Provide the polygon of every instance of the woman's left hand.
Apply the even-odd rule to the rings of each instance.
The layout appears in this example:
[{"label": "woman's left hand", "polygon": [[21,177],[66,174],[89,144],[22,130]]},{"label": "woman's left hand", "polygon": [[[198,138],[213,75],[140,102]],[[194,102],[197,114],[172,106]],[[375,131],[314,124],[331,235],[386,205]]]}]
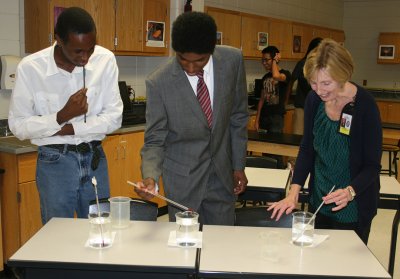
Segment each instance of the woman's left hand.
[{"label": "woman's left hand", "polygon": [[349,192],[346,188],[344,189],[339,189],[329,194],[322,198],[326,204],[336,203],[336,207],[332,208],[332,211],[336,211],[340,210],[348,205],[349,201],[350,201],[349,196]]}]

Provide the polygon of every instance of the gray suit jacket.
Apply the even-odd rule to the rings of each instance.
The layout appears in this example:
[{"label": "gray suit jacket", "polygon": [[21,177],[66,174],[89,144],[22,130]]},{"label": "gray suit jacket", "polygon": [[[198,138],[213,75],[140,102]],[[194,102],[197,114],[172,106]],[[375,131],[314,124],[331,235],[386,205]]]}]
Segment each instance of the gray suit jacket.
[{"label": "gray suit jacket", "polygon": [[175,57],[149,76],[146,82],[147,99],[145,143],[141,151],[142,159],[142,178],[152,177],[157,181],[162,174],[166,196],[195,209],[199,207],[205,192],[208,179],[211,170],[215,171],[220,180],[232,195],[224,198],[230,201],[234,201],[235,197],[233,193],[233,170],[244,170],[247,145],[247,129],[248,115],[246,83],[243,59],[240,50],[224,46],[217,46],[213,54],[214,80],[213,121],[211,130],[209,129],[206,118],[195,95],[187,77]]}]

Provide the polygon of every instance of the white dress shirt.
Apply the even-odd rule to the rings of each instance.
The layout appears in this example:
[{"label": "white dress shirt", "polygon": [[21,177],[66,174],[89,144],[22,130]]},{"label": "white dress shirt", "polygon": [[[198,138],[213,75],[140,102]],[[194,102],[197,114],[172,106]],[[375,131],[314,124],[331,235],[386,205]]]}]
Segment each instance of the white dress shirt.
[{"label": "white dress shirt", "polygon": [[[211,108],[213,108],[214,85],[213,64],[212,55],[211,55],[208,62],[207,63],[203,68],[204,71],[203,78],[209,92],[210,99],[211,103]],[[197,86],[198,80],[199,78],[195,75],[191,76],[189,75],[185,72],[186,75],[193,89],[195,95],[197,96]]]},{"label": "white dress shirt", "polygon": [[[31,139],[32,144],[38,145],[57,144],[78,144],[82,142],[89,142],[95,140],[102,140],[106,134],[113,132],[121,126],[123,106],[119,92],[118,83],[118,69],[114,54],[105,48],[96,45],[94,51],[85,67],[86,71],[86,81],[88,108],[85,124],[84,119],[84,114],[71,119],[66,123],[59,125],[56,120],[57,114],[65,105],[70,97],[83,87],[83,67],[77,67],[70,73],[57,67],[54,58],[55,43],[54,45],[22,59],[17,68],[15,86],[12,93],[8,120],[10,128],[14,135],[22,140]],[[57,136],[52,136],[60,130],[67,123],[73,124],[75,135]]]}]

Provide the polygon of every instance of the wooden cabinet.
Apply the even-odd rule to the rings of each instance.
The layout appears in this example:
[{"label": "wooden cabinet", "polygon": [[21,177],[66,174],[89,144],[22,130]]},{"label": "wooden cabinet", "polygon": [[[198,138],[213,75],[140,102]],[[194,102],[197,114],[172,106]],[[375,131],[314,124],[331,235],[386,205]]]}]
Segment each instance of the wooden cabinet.
[{"label": "wooden cabinet", "polygon": [[241,48],[241,16],[239,12],[232,11],[226,10],[210,7],[205,7],[205,12],[214,18],[217,25],[217,32],[221,32],[222,38],[222,44],[232,46],[237,48]]},{"label": "wooden cabinet", "polygon": [[251,131],[255,131],[256,115],[250,115],[249,118],[248,122],[247,129]]},{"label": "wooden cabinet", "polygon": [[39,196],[37,190],[35,180],[37,153],[33,152],[19,155],[0,152],[0,167],[6,171],[2,176],[1,200],[2,210],[3,238],[3,252],[5,261],[16,252],[18,248],[22,245],[35,233],[42,227],[40,212]]},{"label": "wooden cabinet", "polygon": [[261,49],[258,48],[258,40],[259,32],[269,33],[269,22],[267,18],[259,16],[247,15],[242,15],[241,20],[241,43],[243,55],[245,57],[258,58],[262,57]]},{"label": "wooden cabinet", "polygon": [[[141,165],[141,160],[140,151],[144,143],[144,132],[135,132],[127,134],[115,135],[109,136],[104,140],[102,145],[107,157],[110,180],[110,196],[118,196],[139,197],[134,191],[134,187],[127,184],[127,180],[134,182],[142,180],[140,167]],[[166,205],[165,201],[155,198],[151,200],[158,203],[159,207]],[[164,195],[162,184],[160,182],[160,194]]]},{"label": "wooden cabinet", "polygon": [[381,121],[387,123],[400,124],[400,102],[382,101],[378,101],[376,102],[380,111]]},{"label": "wooden cabinet", "polygon": [[[400,33],[380,33],[379,35],[378,44],[378,48],[377,63],[382,64],[396,64],[400,63],[400,57],[399,53],[400,45]],[[394,48],[389,47],[394,45]]]},{"label": "wooden cabinet", "polygon": [[282,59],[292,59],[292,45],[293,41],[292,34],[292,23],[288,21],[278,20],[275,19],[270,21],[269,30],[269,45],[274,45],[279,49]]},{"label": "wooden cabinet", "polygon": [[[116,4],[115,43],[115,53],[121,55],[139,55],[145,53],[151,53],[155,55],[168,55],[169,50],[168,48],[170,31],[169,30],[170,21],[169,10],[170,0],[116,0]],[[164,46],[160,47],[148,46],[147,31],[148,22],[160,22],[164,23]]]},{"label": "wooden cabinet", "polygon": [[205,12],[212,16],[216,22],[217,26],[217,31],[222,33],[222,44],[231,46],[242,49],[244,57],[250,59],[258,59],[262,56],[261,53],[262,49],[258,49],[258,36],[259,32],[268,33],[268,45],[275,45],[280,51],[282,59],[287,60],[299,60],[306,54],[309,42],[315,37],[330,38],[344,44],[344,32],[339,30],[279,19],[217,8],[205,6]]},{"label": "wooden cabinet", "polygon": [[[155,55],[160,56],[169,54],[168,44],[170,23],[169,14],[170,0],[50,0],[46,1],[40,0],[25,0],[25,51],[31,53],[47,47],[54,43],[53,31],[54,29],[55,16],[59,12],[59,8],[77,6],[85,9],[91,14],[96,24],[97,32],[97,43],[121,55]],[[165,43],[163,47],[152,47],[146,46],[146,27],[148,21],[159,22],[164,22],[164,41]]]},{"label": "wooden cabinet", "polygon": [[[313,28],[309,25],[298,23],[292,23],[292,37],[293,35],[292,43],[293,41],[292,48],[292,58],[298,59],[302,59],[304,57],[307,52],[308,46],[310,42],[314,37],[313,36]],[[295,43],[295,39],[300,41],[300,49],[299,47],[294,45]]]},{"label": "wooden cabinet", "polygon": [[294,109],[288,109],[287,111],[286,109],[286,114],[284,116],[284,122],[283,133],[292,134],[293,132],[293,121]]}]

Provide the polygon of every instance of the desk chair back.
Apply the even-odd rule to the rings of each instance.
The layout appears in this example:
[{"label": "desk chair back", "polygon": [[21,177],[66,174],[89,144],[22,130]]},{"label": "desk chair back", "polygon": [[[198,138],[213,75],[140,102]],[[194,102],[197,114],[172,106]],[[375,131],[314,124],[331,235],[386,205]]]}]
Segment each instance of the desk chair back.
[{"label": "desk chair back", "polygon": [[269,157],[263,156],[248,156],[246,159],[246,167],[250,167],[265,168],[277,169],[278,168],[278,164],[277,159]]},{"label": "desk chair back", "polygon": [[289,215],[283,214],[278,222],[274,220],[276,219],[271,219],[271,215],[272,211],[267,211],[265,207],[244,207],[240,208],[235,208],[235,226],[241,226],[264,227],[279,227],[292,228],[292,214],[287,214]]},{"label": "desk chair back", "polygon": [[[158,213],[158,204],[154,202],[136,198],[132,198],[130,204],[130,220],[141,221],[157,221]],[[100,211],[110,211],[110,203],[107,197],[99,200]],[[89,207],[89,213],[97,213],[98,211],[97,205],[95,200],[91,200]]]}]

